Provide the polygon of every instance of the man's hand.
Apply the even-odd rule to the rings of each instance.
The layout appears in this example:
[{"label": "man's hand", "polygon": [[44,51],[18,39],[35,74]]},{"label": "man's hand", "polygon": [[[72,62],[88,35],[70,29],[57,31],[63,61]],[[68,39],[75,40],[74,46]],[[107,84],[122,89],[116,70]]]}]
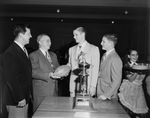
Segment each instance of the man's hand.
[{"label": "man's hand", "polygon": [[103,95],[101,95],[97,98],[101,100],[106,100],[107,98]]},{"label": "man's hand", "polygon": [[24,99],[18,103],[17,107],[21,108],[25,106],[26,104],[26,100]]},{"label": "man's hand", "polygon": [[50,72],[49,75],[49,77],[59,79],[57,78],[62,78],[53,74],[55,73]]}]

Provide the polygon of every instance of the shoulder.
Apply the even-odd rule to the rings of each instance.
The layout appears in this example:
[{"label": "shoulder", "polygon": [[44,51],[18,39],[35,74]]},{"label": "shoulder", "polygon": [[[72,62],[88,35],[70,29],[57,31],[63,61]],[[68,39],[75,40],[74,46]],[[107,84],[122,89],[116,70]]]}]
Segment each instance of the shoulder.
[{"label": "shoulder", "polygon": [[123,68],[131,68],[129,63],[131,62],[128,61],[126,62],[125,62],[123,66],[125,67]]},{"label": "shoulder", "polygon": [[111,56],[113,60],[114,61],[123,63],[122,62],[122,61],[120,57],[116,51],[114,51],[114,52]]},{"label": "shoulder", "polygon": [[49,54],[52,56],[57,56],[55,52],[49,51]]},{"label": "shoulder", "polygon": [[6,50],[3,54],[3,58],[7,58],[11,59],[13,56],[13,58],[17,57],[19,53],[17,52],[20,52],[16,49],[20,47],[19,46],[17,47],[16,48],[17,44],[15,47],[15,44],[13,42]]},{"label": "shoulder", "polygon": [[37,51],[33,51],[32,53],[29,54],[32,55],[30,56],[39,55],[39,50],[35,50]]},{"label": "shoulder", "polygon": [[29,54],[31,61],[32,59],[36,59],[40,58],[40,51],[38,50],[34,51],[33,52]]},{"label": "shoulder", "polygon": [[68,49],[71,51],[71,50],[75,50],[77,47],[77,45],[73,46]]},{"label": "shoulder", "polygon": [[99,50],[98,46],[97,46],[93,44],[87,43],[87,46],[92,50]]}]

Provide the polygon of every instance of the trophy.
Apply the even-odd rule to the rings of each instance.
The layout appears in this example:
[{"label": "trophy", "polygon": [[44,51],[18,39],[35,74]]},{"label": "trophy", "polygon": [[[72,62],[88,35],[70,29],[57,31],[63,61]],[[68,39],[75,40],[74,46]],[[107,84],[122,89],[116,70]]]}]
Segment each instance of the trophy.
[{"label": "trophy", "polygon": [[78,63],[80,71],[78,74],[78,79],[77,77],[78,81],[76,83],[76,93],[74,103],[74,108],[79,109],[83,109],[81,108],[88,109],[90,108],[91,110],[91,105],[90,96],[88,90],[88,76],[89,76],[87,72],[88,71],[86,70],[90,68],[90,64],[87,63],[84,57],[85,55],[85,53],[81,52],[81,54],[78,60]]}]

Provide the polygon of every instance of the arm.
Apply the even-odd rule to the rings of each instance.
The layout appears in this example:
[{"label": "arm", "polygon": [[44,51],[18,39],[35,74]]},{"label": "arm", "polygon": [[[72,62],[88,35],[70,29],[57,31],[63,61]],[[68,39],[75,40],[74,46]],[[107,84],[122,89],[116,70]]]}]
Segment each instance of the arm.
[{"label": "arm", "polygon": [[4,53],[3,59],[3,63],[5,74],[5,79],[8,86],[12,94],[14,100],[16,104],[16,105],[21,101],[26,98],[25,97],[23,90],[22,85],[19,80],[20,80],[20,66],[21,68],[20,63],[21,63],[18,56],[15,55],[9,52],[5,54]]},{"label": "arm", "polygon": [[130,82],[132,82],[137,78],[138,74],[139,73],[129,73],[131,74],[127,74],[126,76]]},{"label": "arm", "polygon": [[148,95],[150,96],[150,74],[146,79],[146,87]]},{"label": "arm", "polygon": [[99,69],[100,57],[100,53],[98,47],[97,47],[93,50],[92,54],[92,58],[91,56],[92,60],[91,67],[92,65],[91,70],[92,72],[91,75],[92,73],[91,77],[90,92],[92,96],[95,94],[97,82]]},{"label": "arm", "polygon": [[69,49],[69,54],[68,61],[67,65],[71,68],[71,49]]}]

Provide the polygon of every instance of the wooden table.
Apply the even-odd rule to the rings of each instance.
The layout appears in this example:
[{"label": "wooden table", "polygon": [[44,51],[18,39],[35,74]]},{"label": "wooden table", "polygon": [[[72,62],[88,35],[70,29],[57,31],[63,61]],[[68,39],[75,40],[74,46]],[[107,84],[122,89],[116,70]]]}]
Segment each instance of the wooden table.
[{"label": "wooden table", "polygon": [[123,109],[119,103],[115,100],[107,100],[105,101],[99,100],[95,98],[92,99],[93,107],[94,108],[93,110],[77,109],[73,109],[73,107],[74,99],[70,97],[45,97],[35,113],[34,114],[32,118],[130,118],[126,112]]}]

